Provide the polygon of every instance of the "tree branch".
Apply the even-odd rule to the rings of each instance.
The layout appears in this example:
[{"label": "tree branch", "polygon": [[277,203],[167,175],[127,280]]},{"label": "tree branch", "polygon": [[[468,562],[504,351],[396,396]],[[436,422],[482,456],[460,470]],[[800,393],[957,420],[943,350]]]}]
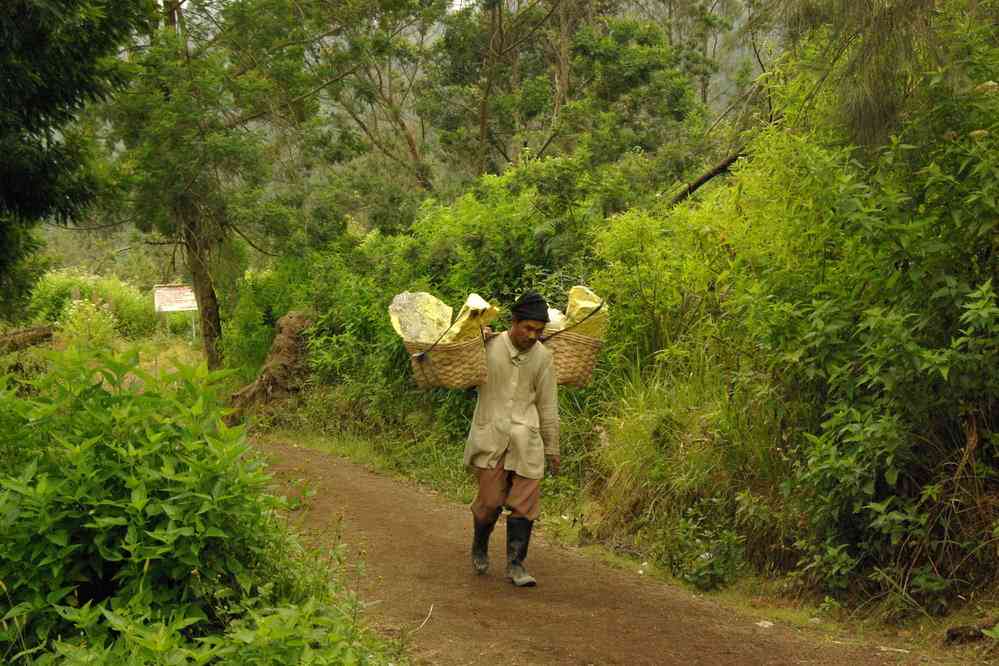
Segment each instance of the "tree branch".
[{"label": "tree branch", "polygon": [[[756,35],[754,31],[751,36],[751,45],[756,59],[763,73],[767,75],[768,71],[763,61],[756,42]],[[774,109],[772,101],[772,97],[768,89],[767,94],[767,99],[769,114],[769,119],[772,123],[774,119]]]},{"label": "tree branch", "polygon": [[73,225],[68,225],[56,224],[49,222],[43,223],[47,226],[55,228],[76,231],[94,231],[117,227],[128,223],[127,219],[118,222],[88,227],[84,227]]},{"label": "tree branch", "polygon": [[670,206],[674,206],[688,198],[698,189],[715,177],[728,171],[737,160],[744,155],[744,149],[739,149],[707,172],[703,174],[694,181],[685,185],[682,191],[670,201]]},{"label": "tree branch", "polygon": [[[361,65],[357,65],[332,79],[325,81],[313,89],[287,102],[285,106],[290,107],[312,96],[317,94],[325,88],[338,82],[360,69]],[[233,129],[252,121],[272,113],[272,109],[267,109],[254,113],[227,124],[225,129]]]},{"label": "tree branch", "polygon": [[[730,104],[713,122],[703,134],[706,136],[711,133],[722,121],[727,115],[739,105],[743,103],[748,103],[758,91],[760,88],[760,83],[757,81],[744,93]],[[772,107],[771,105],[771,123],[773,118]]]},{"label": "tree branch", "polygon": [[[556,0],[546,15],[521,37],[502,50],[499,55],[503,55],[516,48],[527,40],[531,38],[536,31],[549,20],[561,3],[561,0]],[[536,3],[527,9],[533,8],[538,3]]]},{"label": "tree branch", "polygon": [[554,139],[557,137],[561,130],[562,126],[561,123],[554,128],[552,130],[548,137],[537,153],[538,158],[542,157]]},{"label": "tree branch", "polygon": [[247,235],[234,225],[230,223],[226,223],[226,226],[234,231],[248,243],[252,248],[265,255],[272,257],[278,257],[281,255],[264,250],[255,244]]},{"label": "tree branch", "polygon": [[512,164],[512,161],[504,147],[501,144],[495,133],[490,129],[488,132],[489,143],[496,149],[507,162]]}]

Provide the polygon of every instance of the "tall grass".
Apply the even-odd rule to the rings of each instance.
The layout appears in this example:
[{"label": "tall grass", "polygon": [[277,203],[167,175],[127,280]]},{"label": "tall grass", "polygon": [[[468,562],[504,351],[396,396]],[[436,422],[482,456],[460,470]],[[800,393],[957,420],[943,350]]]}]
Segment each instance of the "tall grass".
[{"label": "tall grass", "polygon": [[[685,547],[675,529],[692,512],[706,512],[702,521],[717,526],[734,526],[739,497],[749,489],[760,497],[776,499],[791,466],[781,443],[778,402],[768,389],[765,379],[746,368],[731,367],[730,355],[718,352],[709,342],[677,348],[671,358],[663,358],[644,372],[638,364],[622,375],[614,390],[617,394],[613,414],[606,419],[606,433],[592,460],[594,467],[589,489],[600,508],[587,527],[595,536],[611,539],[624,546],[650,551],[666,563]],[[766,553],[748,553],[748,557],[767,559]],[[739,534],[746,540],[753,535]]]}]

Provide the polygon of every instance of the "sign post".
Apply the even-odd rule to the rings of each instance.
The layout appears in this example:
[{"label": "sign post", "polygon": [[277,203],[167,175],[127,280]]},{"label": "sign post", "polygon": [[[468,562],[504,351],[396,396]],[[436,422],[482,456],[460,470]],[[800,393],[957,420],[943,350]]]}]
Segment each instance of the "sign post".
[{"label": "sign post", "polygon": [[[163,285],[154,285],[154,306],[157,313],[181,312],[188,311],[194,312],[198,311],[197,301],[193,290],[190,286],[182,284],[167,284]],[[196,338],[195,318],[192,314],[191,320],[192,328],[192,344]]]}]

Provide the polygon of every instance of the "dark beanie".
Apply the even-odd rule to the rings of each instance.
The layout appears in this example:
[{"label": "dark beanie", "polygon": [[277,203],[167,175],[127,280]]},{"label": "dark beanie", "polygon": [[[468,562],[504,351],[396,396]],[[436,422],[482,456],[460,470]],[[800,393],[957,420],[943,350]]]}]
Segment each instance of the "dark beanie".
[{"label": "dark beanie", "polygon": [[548,307],[544,298],[539,294],[532,291],[528,291],[521,295],[511,308],[511,312],[514,319],[523,320],[531,320],[549,323]]}]

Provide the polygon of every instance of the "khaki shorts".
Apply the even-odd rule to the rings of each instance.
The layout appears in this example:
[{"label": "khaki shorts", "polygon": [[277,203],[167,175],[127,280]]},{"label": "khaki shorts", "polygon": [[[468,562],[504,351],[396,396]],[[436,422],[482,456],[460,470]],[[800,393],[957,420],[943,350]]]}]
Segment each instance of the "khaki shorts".
[{"label": "khaki shorts", "polygon": [[504,506],[511,510],[511,517],[521,517],[534,521],[540,514],[540,479],[531,479],[517,475],[514,471],[504,469],[505,453],[499,460],[494,469],[471,467],[478,480],[478,493],[471,506],[471,511],[478,522],[491,522]]}]

